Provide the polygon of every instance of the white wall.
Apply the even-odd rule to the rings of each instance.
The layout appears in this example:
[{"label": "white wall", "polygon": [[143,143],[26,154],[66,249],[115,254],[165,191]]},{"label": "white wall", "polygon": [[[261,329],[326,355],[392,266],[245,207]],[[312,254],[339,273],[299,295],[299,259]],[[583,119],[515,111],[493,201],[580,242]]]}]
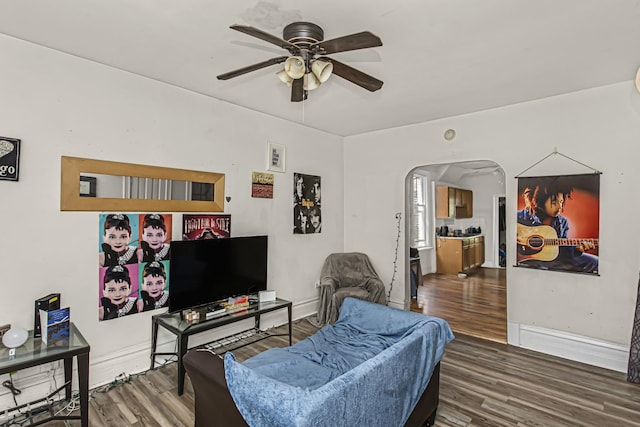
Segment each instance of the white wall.
[{"label": "white wall", "polygon": [[[366,252],[387,284],[391,281],[397,232],[396,212],[404,213],[404,182],[408,172],[416,166],[483,159],[495,160],[506,172],[507,212],[516,211],[516,175],[557,147],[559,151],[603,171],[601,189],[600,277],[508,268],[508,316],[510,324],[535,326],[628,345],[635,301],[640,250],[634,240],[640,178],[636,164],[640,148],[640,102],[631,82],[489,111],[347,138],[343,149],[341,138],[250,111],[183,90],[0,35],[4,66],[0,70],[0,136],[19,138],[23,141],[19,182],[0,181],[1,208],[0,213],[0,285],[6,294],[0,303],[2,322],[31,329],[33,300],[52,291],[61,291],[63,304],[72,306],[72,317],[92,346],[91,385],[113,379],[112,373],[134,372],[148,367],[151,312],[100,323],[97,319],[97,265],[98,213],[59,212],[60,155],[65,155],[225,173],[233,235],[268,234],[270,238],[269,282],[281,297],[293,300],[298,315],[315,308],[316,290],[313,285],[327,253],[344,250]],[[323,176],[323,234],[310,236],[292,235],[292,175],[293,171]],[[275,175],[274,200],[250,199],[251,172],[265,170],[267,139],[287,145],[287,173]],[[403,306],[408,282],[403,217],[398,270],[391,301]],[[564,161],[561,168],[544,166],[540,173],[576,172]],[[455,128],[458,136],[452,143],[445,142],[441,134],[448,128]],[[179,235],[179,213],[175,213],[174,235]],[[508,228],[515,228],[515,215],[508,215]],[[514,232],[509,233],[508,247],[515,247]],[[511,253],[507,265],[515,263]]]},{"label": "white wall", "polygon": [[491,267],[498,267],[497,252],[493,249],[497,247],[495,242],[494,209],[493,211],[494,199],[494,195],[503,195],[505,186],[504,182],[505,178],[500,171],[493,174],[488,174],[466,177],[459,181],[459,187],[473,191],[473,218],[456,220],[455,228],[464,230],[469,227],[481,227],[485,245],[485,262],[484,266]]},{"label": "white wall", "polygon": [[[91,345],[91,385],[112,380],[111,373],[129,373],[148,368],[152,311],[103,322],[98,321],[98,271],[97,267],[98,213],[60,212],[60,157],[64,155],[226,173],[226,194],[232,198],[225,211],[232,215],[232,235],[269,234],[269,285],[279,296],[294,301],[294,317],[314,310],[318,291],[314,286],[326,255],[343,249],[343,151],[342,138],[258,113],[164,84],[4,36],[0,36],[0,48],[4,66],[0,68],[0,136],[22,139],[19,182],[0,181],[1,208],[0,213],[0,283],[5,293],[0,302],[0,322],[33,329],[33,300],[51,292],[62,292],[62,304],[71,306],[72,318]],[[320,235],[292,235],[293,171],[322,176],[323,230]],[[275,174],[274,199],[250,198],[252,171],[265,171],[268,139],[287,146],[286,174]],[[174,213],[174,236],[181,236],[180,213]],[[112,362],[116,356],[128,361],[115,368]],[[165,334],[160,340],[169,340],[171,335]]]},{"label": "white wall", "polygon": [[[407,173],[416,166],[472,160],[493,160],[505,170],[507,211],[507,247],[515,247],[515,221],[517,181],[514,177],[557,148],[559,152],[602,171],[601,182],[600,277],[508,267],[507,276],[508,319],[510,326],[531,325],[628,346],[634,312],[640,249],[635,240],[638,229],[636,214],[640,208],[640,177],[637,162],[640,152],[640,96],[629,82],[492,110],[345,138],[345,250],[362,250],[368,253],[385,282],[389,282],[392,275],[395,244],[395,213],[404,210],[404,184]],[[556,155],[531,171],[537,174],[586,173],[590,170]],[[400,305],[405,303],[405,286],[395,286],[391,300]],[[457,138],[447,143],[442,135],[447,128],[456,129]],[[402,234],[400,259],[405,259],[404,232]],[[515,259],[511,251],[506,265],[513,266]],[[517,345],[517,335],[510,333],[510,341]]]}]

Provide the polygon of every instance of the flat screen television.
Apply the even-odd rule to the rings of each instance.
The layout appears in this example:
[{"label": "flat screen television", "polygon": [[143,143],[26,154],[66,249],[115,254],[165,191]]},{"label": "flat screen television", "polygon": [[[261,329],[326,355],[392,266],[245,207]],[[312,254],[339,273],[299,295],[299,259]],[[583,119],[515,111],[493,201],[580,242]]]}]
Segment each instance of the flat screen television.
[{"label": "flat screen television", "polygon": [[169,311],[174,312],[214,303],[232,296],[252,294],[267,289],[267,255],[268,247],[267,236],[252,236],[248,237],[235,237],[223,239],[210,239],[187,241],[175,241],[171,243],[171,253],[169,273]]}]

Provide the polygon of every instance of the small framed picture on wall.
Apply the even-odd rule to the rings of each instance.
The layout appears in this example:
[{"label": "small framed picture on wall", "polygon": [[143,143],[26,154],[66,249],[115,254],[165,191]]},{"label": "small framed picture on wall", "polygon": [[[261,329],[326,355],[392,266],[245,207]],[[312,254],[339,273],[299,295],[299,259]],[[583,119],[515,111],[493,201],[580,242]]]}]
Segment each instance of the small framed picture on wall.
[{"label": "small framed picture on wall", "polygon": [[96,197],[96,191],[97,177],[92,177],[86,176],[80,175],[80,197]]},{"label": "small framed picture on wall", "polygon": [[286,147],[284,145],[271,142],[268,142],[268,162],[267,169],[270,171],[285,173]]}]

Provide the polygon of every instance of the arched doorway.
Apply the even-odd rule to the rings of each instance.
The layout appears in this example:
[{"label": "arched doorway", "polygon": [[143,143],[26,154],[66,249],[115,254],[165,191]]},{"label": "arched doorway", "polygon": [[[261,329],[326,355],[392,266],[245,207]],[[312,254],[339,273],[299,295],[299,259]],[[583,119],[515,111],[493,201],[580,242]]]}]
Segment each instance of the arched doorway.
[{"label": "arched doorway", "polygon": [[406,305],[414,311],[445,318],[455,332],[506,343],[507,339],[506,292],[506,269],[501,261],[500,242],[504,240],[506,224],[504,213],[505,178],[503,169],[493,161],[480,160],[420,166],[413,169],[406,177],[406,239],[408,243],[406,264],[409,270],[410,285],[406,291]]}]

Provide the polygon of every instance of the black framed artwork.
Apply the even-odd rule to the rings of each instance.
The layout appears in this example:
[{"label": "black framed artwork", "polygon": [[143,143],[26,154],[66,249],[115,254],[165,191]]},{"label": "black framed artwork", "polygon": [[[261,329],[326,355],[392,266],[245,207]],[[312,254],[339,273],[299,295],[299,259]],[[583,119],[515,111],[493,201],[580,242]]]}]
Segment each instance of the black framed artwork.
[{"label": "black framed artwork", "polygon": [[298,173],[294,173],[293,193],[293,210],[294,234],[304,234],[321,233],[322,229],[321,212],[321,176],[309,175]]},{"label": "black framed artwork", "polygon": [[96,197],[96,191],[97,179],[94,177],[82,176],[81,174],[80,179],[80,197]]},{"label": "black framed artwork", "polygon": [[0,137],[0,180],[18,181],[19,173],[19,162],[20,146],[21,140],[13,138]]}]

